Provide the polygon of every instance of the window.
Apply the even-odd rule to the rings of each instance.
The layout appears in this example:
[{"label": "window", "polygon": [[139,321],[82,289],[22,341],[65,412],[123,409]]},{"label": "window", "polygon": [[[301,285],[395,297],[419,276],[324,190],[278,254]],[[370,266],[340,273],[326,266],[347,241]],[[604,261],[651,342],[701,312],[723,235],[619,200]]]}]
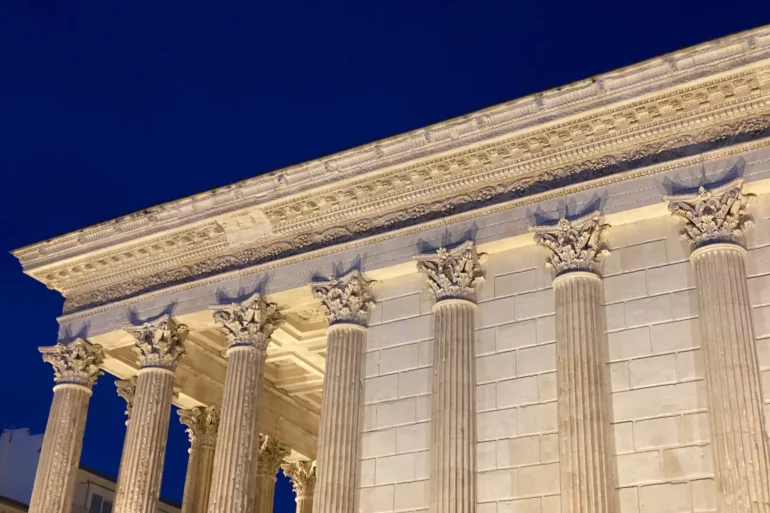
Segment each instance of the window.
[{"label": "window", "polygon": [[105,500],[101,495],[94,493],[91,497],[90,510],[89,508],[88,513],[111,513],[113,504],[112,501]]}]

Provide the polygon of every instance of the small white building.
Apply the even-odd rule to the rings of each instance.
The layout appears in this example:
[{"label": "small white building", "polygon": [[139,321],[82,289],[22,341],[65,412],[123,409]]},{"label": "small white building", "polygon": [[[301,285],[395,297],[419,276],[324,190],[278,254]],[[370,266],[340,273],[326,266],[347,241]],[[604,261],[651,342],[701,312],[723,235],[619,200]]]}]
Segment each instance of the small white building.
[{"label": "small white building", "polygon": [[[31,434],[28,428],[3,430],[0,436],[0,513],[9,513],[26,512],[30,501],[41,447],[43,440],[43,434]],[[116,485],[115,478],[81,465],[79,469],[71,513],[111,513]],[[161,498],[158,506],[157,513],[179,513],[179,506]]]}]

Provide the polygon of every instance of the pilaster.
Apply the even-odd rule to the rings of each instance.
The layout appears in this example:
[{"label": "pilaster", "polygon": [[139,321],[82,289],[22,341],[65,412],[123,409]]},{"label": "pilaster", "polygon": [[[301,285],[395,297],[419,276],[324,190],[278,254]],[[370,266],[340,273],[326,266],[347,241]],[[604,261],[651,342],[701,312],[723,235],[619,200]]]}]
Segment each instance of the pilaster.
[{"label": "pilaster", "polygon": [[611,411],[609,380],[607,368],[608,354],[603,306],[603,286],[600,270],[602,256],[609,253],[602,242],[608,226],[601,223],[599,212],[594,213],[574,221],[562,219],[554,226],[532,226],[536,243],[548,249],[550,254],[546,265],[554,270],[555,319],[556,329],[560,484],[561,492],[561,510],[573,513],[617,513],[619,509],[612,462]]},{"label": "pilaster", "polygon": [[260,445],[256,472],[257,488],[256,501],[254,513],[273,513],[273,508],[276,478],[277,473],[283,460],[291,453],[291,449],[280,442],[275,437],[260,435]]},{"label": "pilaster", "polygon": [[330,324],[327,333],[327,348],[326,367],[319,432],[317,478],[317,492],[314,497],[313,510],[319,513],[356,513],[358,493],[358,462],[361,452],[361,411],[363,398],[362,365],[365,350],[368,316],[374,305],[370,283],[357,270],[340,277],[330,277],[328,281],[311,284],[312,292],[319,299]]},{"label": "pilaster", "polygon": [[296,513],[312,513],[312,505],[316,482],[316,466],[315,462],[305,461],[288,464],[282,464],[283,473],[290,478],[295,495],[296,509]]},{"label": "pilaster", "polygon": [[742,244],[745,231],[753,223],[745,211],[754,198],[741,192],[742,180],[739,179],[711,190],[701,187],[697,194],[669,196],[669,208],[673,214],[686,219],[683,234],[693,249],[690,259],[695,271],[708,398],[708,411],[715,467],[715,480],[717,491],[717,505],[719,513],[770,513],[770,468],[768,439],[766,434],[760,373],[749,299],[745,263],[746,251]]},{"label": "pilaster", "polygon": [[186,426],[190,444],[188,451],[188,462],[181,513],[206,513],[208,506],[217,434],[219,426],[219,412],[216,406],[207,407],[195,407],[191,409],[178,411],[180,422]]},{"label": "pilaster", "polygon": [[140,326],[127,326],[122,328],[134,337],[140,365],[133,402],[130,406],[130,414],[119,473],[114,508],[114,513],[155,513],[159,496],[169,424],[169,413],[172,401],[174,374],[180,358],[185,353],[183,344],[188,332],[187,327],[176,322],[167,315],[157,320]]},{"label": "pilaster", "polygon": [[255,504],[256,472],[255,459],[259,442],[257,424],[266,352],[272,334],[283,319],[275,303],[269,303],[259,294],[254,294],[244,302],[212,307],[215,322],[225,330],[228,340],[227,358],[228,364],[223,395],[220,426],[215,455],[208,512],[213,513],[252,513]]},{"label": "pilaster", "polygon": [[100,373],[99,366],[102,362],[103,355],[101,346],[91,344],[81,338],[70,343],[40,348],[44,361],[53,365],[55,379],[54,394],[38,463],[29,510],[33,513],[69,513],[71,508],[86,421],[88,404],[92,393],[92,387]]},{"label": "pilaster", "polygon": [[435,321],[434,372],[431,419],[430,458],[430,513],[470,513],[476,511],[476,413],[475,338],[475,287],[482,278],[480,259],[473,242],[469,241],[451,250],[440,248],[433,254],[417,256],[417,270],[426,275],[429,288],[436,301],[433,309]]}]

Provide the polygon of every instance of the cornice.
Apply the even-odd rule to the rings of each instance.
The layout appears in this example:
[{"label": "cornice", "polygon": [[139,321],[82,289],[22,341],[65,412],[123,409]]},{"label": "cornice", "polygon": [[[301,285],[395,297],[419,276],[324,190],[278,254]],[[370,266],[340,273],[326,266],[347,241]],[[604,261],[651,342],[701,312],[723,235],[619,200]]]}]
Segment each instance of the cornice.
[{"label": "cornice", "polygon": [[[566,86],[509,102],[461,117],[330,156],[280,170],[228,186],[155,207],[14,251],[27,272],[53,263],[98,251],[144,237],[174,230],[224,214],[259,206],[278,212],[274,205],[312,190],[315,197],[321,188],[333,187],[336,183],[493,139],[501,136],[627,101],[706,77],[753,65],[770,58],[770,28],[762,27],[674,53]],[[527,142],[535,152],[547,136],[533,133]],[[713,91],[717,98],[721,92]]]}]

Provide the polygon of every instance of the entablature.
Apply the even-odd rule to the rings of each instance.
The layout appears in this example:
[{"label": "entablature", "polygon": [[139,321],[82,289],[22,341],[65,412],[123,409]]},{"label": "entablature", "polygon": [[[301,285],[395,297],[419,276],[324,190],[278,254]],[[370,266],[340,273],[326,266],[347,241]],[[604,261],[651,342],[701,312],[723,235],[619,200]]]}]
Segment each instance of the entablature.
[{"label": "entablature", "polygon": [[66,296],[65,312],[75,312],[179,284],[388,233],[492,205],[540,195],[576,183],[593,183],[597,178],[627,174],[633,170],[770,135],[770,29],[765,27],[696,47],[561,88],[508,103],[417,131],[164,205],[15,251],[27,273]]}]

